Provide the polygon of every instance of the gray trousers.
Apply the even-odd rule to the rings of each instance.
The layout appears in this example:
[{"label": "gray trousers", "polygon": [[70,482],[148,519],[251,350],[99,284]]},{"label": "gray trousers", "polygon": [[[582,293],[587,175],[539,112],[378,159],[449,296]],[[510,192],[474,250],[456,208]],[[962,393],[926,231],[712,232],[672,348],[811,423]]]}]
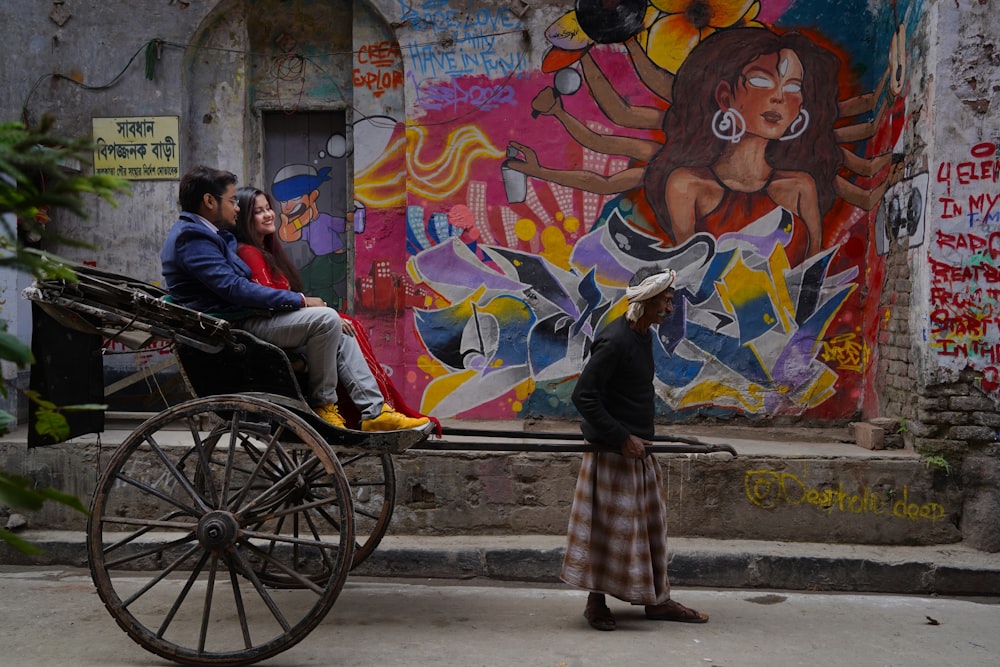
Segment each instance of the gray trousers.
[{"label": "gray trousers", "polygon": [[337,403],[337,383],[343,384],[360,412],[362,419],[372,419],[380,414],[384,401],[380,389],[365,360],[356,338],[343,333],[343,321],[335,309],[325,307],[311,307],[268,317],[257,317],[239,321],[236,325],[263,340],[285,349],[304,348],[307,360],[310,389],[310,399],[314,406]]}]

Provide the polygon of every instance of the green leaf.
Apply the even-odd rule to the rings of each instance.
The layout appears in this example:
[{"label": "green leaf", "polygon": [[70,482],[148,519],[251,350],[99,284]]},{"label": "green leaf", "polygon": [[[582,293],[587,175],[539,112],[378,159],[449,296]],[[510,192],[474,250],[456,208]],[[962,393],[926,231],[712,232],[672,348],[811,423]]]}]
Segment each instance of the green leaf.
[{"label": "green leaf", "polygon": [[37,391],[32,390],[24,390],[24,395],[30,400],[38,405],[40,409],[44,409],[52,411],[56,410],[57,408],[56,404],[50,401],[43,399]]},{"label": "green leaf", "polygon": [[43,506],[44,498],[31,487],[32,480],[20,476],[10,475],[0,472],[0,505],[6,505],[14,508],[32,510],[38,510]]},{"label": "green leaf", "polygon": [[36,420],[36,430],[38,434],[50,436],[57,442],[62,442],[66,440],[70,437],[70,429],[67,421],[64,415],[56,411],[41,407],[35,412]]},{"label": "green leaf", "polygon": [[16,424],[16,417],[8,412],[0,409],[0,434],[5,434],[11,431]]},{"label": "green leaf", "polygon": [[77,497],[58,490],[53,488],[36,489],[37,493],[46,500],[54,501],[83,513],[89,515],[90,513],[86,505]]},{"label": "green leaf", "polygon": [[0,359],[12,361],[20,365],[30,364],[34,362],[34,358],[31,352],[30,347],[11,334],[5,331],[0,331]]},{"label": "green leaf", "polygon": [[[20,230],[35,235],[47,243],[54,242],[69,246],[93,248],[93,246],[60,235],[51,228],[36,222],[36,215],[41,211],[66,210],[85,218],[89,212],[85,196],[97,196],[114,206],[116,193],[131,193],[131,184],[126,180],[100,175],[68,171],[61,166],[69,160],[77,160],[86,165],[92,164],[93,144],[88,137],[72,138],[59,136],[52,131],[55,125],[52,117],[44,116],[36,127],[30,128],[19,122],[0,122],[0,191],[0,266],[27,273],[36,278],[57,279],[75,283],[76,277],[69,263],[55,255],[21,244]],[[53,489],[33,490],[31,480],[7,474],[0,470],[0,504],[27,509],[38,509],[46,500],[58,502],[83,512],[87,509],[74,497]],[[37,406],[37,431],[60,442],[68,438],[70,430],[63,412],[102,409],[104,407],[88,404],[60,407],[29,390],[26,394]],[[33,362],[30,349],[5,331],[0,334],[0,358],[24,364]],[[4,530],[0,530],[0,539],[27,553],[40,553],[40,549]],[[0,428],[9,428],[14,418],[0,410]]]},{"label": "green leaf", "polygon": [[46,500],[57,502],[85,514],[89,514],[87,507],[76,497],[53,488],[34,489],[32,479],[8,474],[0,471],[0,504],[19,509],[32,510],[40,510]]},{"label": "green leaf", "polygon": [[0,539],[7,543],[20,552],[30,555],[38,555],[43,553],[43,550],[39,547],[26,541],[12,533],[4,529],[0,528]]},{"label": "green leaf", "polygon": [[37,434],[50,436],[57,442],[62,442],[69,438],[70,430],[67,420],[63,413],[107,410],[107,405],[101,404],[80,404],[59,406],[52,402],[44,399],[36,391],[26,390],[23,392],[37,407],[35,414]]}]

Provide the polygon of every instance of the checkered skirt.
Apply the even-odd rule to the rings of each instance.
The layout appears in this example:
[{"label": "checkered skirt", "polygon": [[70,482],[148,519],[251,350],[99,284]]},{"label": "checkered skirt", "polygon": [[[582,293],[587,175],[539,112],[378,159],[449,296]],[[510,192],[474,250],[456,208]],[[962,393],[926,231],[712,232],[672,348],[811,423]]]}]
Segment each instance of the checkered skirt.
[{"label": "checkered skirt", "polygon": [[648,605],[659,604],[669,599],[667,536],[665,502],[660,465],[652,455],[637,460],[608,452],[584,453],[576,487],[568,529],[568,542],[560,577],[567,584],[590,591],[604,593],[630,603]]}]

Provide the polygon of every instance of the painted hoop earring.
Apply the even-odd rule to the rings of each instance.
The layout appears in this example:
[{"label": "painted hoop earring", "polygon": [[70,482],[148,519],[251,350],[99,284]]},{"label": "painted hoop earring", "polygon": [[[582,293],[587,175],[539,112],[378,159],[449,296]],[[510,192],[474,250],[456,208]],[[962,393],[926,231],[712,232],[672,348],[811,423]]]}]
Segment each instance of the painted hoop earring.
[{"label": "painted hoop earring", "polygon": [[780,141],[789,141],[798,138],[805,132],[808,127],[810,118],[809,113],[803,108],[801,108],[799,114],[793,121],[789,128],[790,134],[787,134],[779,138]]},{"label": "painted hoop earring", "polygon": [[746,123],[744,117],[733,107],[726,111],[719,110],[715,113],[711,122],[711,128],[714,135],[719,139],[733,143],[739,143],[746,130]]}]

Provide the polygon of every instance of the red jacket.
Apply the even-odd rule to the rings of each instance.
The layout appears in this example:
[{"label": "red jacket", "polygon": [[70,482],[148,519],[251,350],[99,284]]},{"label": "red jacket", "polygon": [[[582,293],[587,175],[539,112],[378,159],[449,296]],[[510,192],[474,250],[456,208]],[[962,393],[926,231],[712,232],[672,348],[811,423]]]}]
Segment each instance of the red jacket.
[{"label": "red jacket", "polygon": [[[343,320],[353,326],[360,349],[386,401],[395,410],[409,417],[421,417],[425,416],[407,405],[387,374],[376,358],[374,350],[369,342],[365,328],[359,321],[343,313],[339,313]],[[258,248],[245,244],[239,244],[237,254],[250,267],[252,280],[262,285],[277,289],[290,290],[290,284],[286,276],[279,271],[272,270],[268,265],[263,254]],[[360,428],[360,414],[341,385],[338,389],[338,406],[349,427]],[[429,417],[437,426],[440,432],[440,422],[435,418]]]}]

